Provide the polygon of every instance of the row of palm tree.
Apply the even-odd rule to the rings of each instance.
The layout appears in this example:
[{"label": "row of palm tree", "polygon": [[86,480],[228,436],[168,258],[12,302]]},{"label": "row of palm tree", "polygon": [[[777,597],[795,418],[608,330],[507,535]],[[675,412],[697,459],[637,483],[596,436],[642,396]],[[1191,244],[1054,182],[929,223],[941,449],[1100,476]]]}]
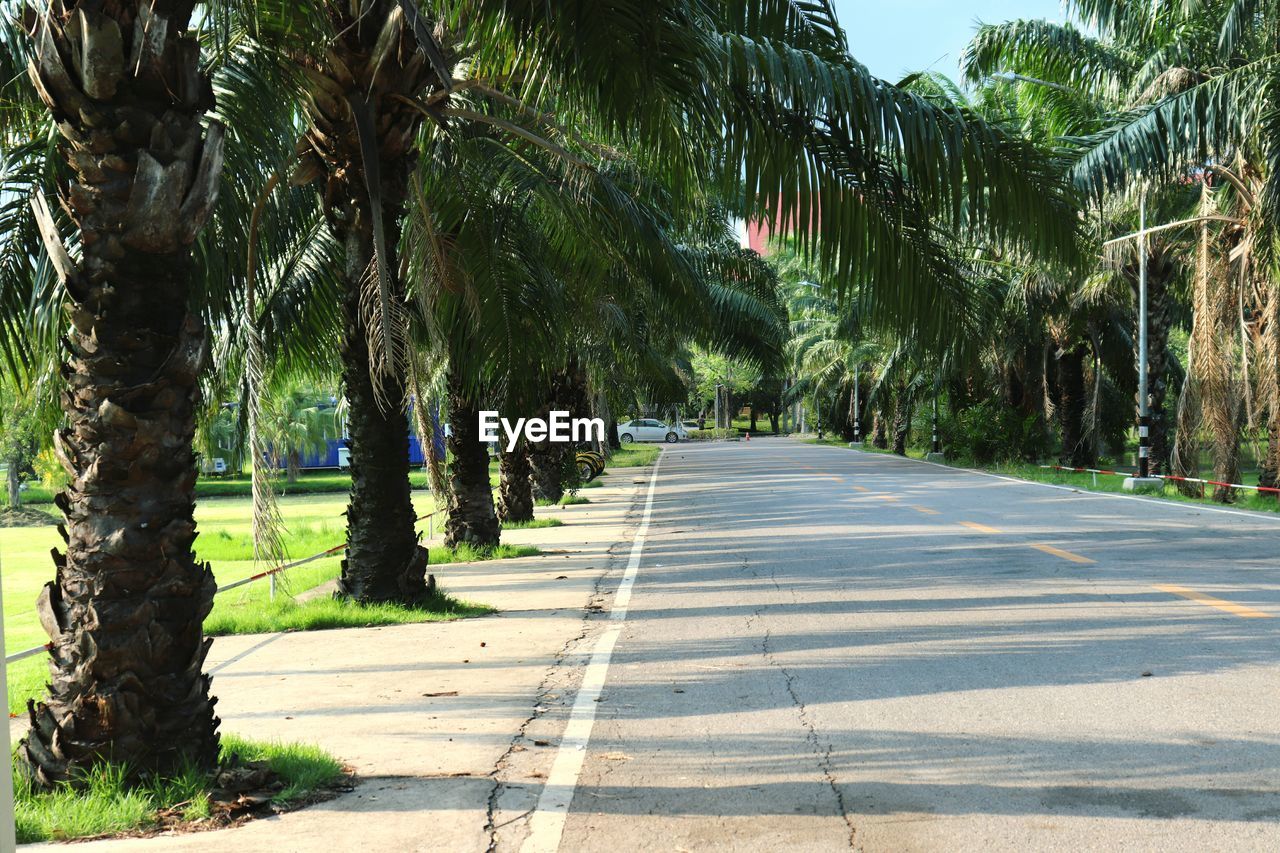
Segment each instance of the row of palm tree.
[{"label": "row of palm tree", "polygon": [[[949,438],[972,456],[1042,458],[1054,452],[1068,465],[1091,466],[1103,455],[1123,456],[1132,429],[1138,383],[1138,286],[1144,270],[1148,296],[1149,356],[1146,364],[1152,469],[1159,473],[1198,478],[1206,448],[1215,482],[1239,483],[1242,442],[1255,442],[1261,486],[1274,486],[1280,469],[1280,294],[1275,262],[1276,149],[1271,131],[1280,4],[1231,0],[1132,4],[1101,0],[1071,0],[1067,23],[1021,20],[981,27],[963,56],[968,91],[927,75],[912,81],[912,88],[934,89],[1043,151],[1077,191],[1084,250],[1075,262],[1031,257],[1003,240],[960,239],[951,245],[968,270],[966,296],[972,312],[957,311],[951,339],[940,343],[912,334],[890,333],[808,292],[793,300],[795,369],[810,382],[797,388],[847,400],[858,367],[865,433],[887,446],[886,425],[921,400],[945,399]],[[1214,498],[1232,501],[1236,491],[1218,486]],[[1141,225],[1157,229],[1137,238]]]},{"label": "row of palm tree", "polygon": [[[1065,262],[1076,252],[1071,196],[1040,149],[962,103],[880,82],[847,54],[843,33],[828,2],[625,0],[609,4],[531,0],[269,0],[17,3],[5,1],[1,34],[0,347],[15,383],[39,386],[64,409],[53,443],[71,482],[57,499],[66,546],[37,605],[51,639],[49,695],[34,705],[21,755],[37,783],[51,786],[111,760],[139,776],[214,763],[219,742],[202,628],[217,584],[193,553],[197,424],[232,394],[243,400],[253,466],[260,466],[272,416],[262,389],[289,375],[340,374],[351,446],[352,483],[339,593],[359,601],[418,602],[427,591],[426,554],[415,531],[408,470],[409,402],[426,434],[435,429],[424,401],[447,399],[452,429],[448,541],[498,541],[487,463],[468,426],[480,403],[532,412],[556,406],[607,414],[676,386],[690,345],[763,360],[781,352],[779,301],[770,270],[728,239],[727,215],[772,220],[795,231],[799,250],[839,295],[857,287],[866,320],[940,343],[965,276],[952,244],[997,241],[1027,255]],[[527,515],[531,496],[553,498],[564,485],[564,448],[532,446],[504,461],[500,511],[508,519]],[[255,488],[255,506],[269,516],[270,495]]]}]

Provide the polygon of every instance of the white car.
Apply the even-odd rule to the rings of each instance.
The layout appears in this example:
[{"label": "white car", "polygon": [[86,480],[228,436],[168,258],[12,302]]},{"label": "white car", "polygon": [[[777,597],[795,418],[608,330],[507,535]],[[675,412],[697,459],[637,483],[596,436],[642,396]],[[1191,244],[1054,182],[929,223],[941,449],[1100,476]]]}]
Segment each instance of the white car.
[{"label": "white car", "polygon": [[640,442],[664,442],[672,443],[688,439],[688,431],[680,423],[670,424],[653,419],[637,419],[618,424],[617,431],[619,441],[623,443]]}]

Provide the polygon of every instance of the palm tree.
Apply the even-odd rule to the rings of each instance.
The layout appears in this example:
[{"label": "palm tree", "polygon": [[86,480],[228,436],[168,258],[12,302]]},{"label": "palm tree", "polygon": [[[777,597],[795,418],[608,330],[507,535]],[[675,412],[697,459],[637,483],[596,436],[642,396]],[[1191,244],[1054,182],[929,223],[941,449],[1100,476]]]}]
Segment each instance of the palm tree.
[{"label": "palm tree", "polygon": [[271,390],[264,402],[260,426],[265,444],[270,447],[276,465],[284,464],[288,484],[296,483],[303,458],[307,453],[325,450],[328,438],[335,432],[334,408],[321,406],[325,396],[320,389],[291,377],[280,387]]},{"label": "palm tree", "polygon": [[[50,695],[30,709],[32,728],[20,752],[39,784],[53,786],[106,759],[127,762],[132,775],[214,764],[218,751],[217,722],[202,665],[208,649],[200,627],[215,594],[212,572],[193,555],[195,458],[191,448],[207,341],[204,322],[190,311],[193,274],[192,246],[215,206],[223,156],[224,128],[204,120],[213,105],[212,87],[189,28],[192,4],[162,0],[146,4],[93,4],[55,0],[27,18],[32,85],[63,136],[57,151],[67,170],[62,221],[38,198],[35,205],[47,255],[63,284],[72,324],[66,340],[68,389],[62,400],[68,425],[57,433],[58,455],[73,481],[55,500],[65,517],[65,552],[56,554],[57,576],[44,590],[37,605],[52,642]],[[74,235],[70,249],[60,236],[64,221]]]},{"label": "palm tree", "polygon": [[531,482],[532,473],[529,461],[527,446],[522,438],[511,451],[503,448],[500,457],[500,480],[498,506],[498,516],[501,524],[515,523],[532,521],[534,517],[534,500]]}]

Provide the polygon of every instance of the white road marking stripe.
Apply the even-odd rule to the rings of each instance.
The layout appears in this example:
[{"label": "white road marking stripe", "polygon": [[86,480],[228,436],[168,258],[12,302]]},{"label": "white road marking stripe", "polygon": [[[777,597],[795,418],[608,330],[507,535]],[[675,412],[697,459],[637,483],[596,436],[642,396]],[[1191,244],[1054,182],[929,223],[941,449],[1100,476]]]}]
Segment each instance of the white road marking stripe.
[{"label": "white road marking stripe", "polygon": [[530,833],[521,847],[522,853],[554,853],[558,850],[570,807],[585,758],[598,706],[597,700],[603,689],[613,650],[620,635],[640,563],[651,515],[655,488],[662,456],[655,461],[642,516],[631,550],[629,560],[609,614],[609,624],[599,638],[588,663],[551,770],[529,822]]}]

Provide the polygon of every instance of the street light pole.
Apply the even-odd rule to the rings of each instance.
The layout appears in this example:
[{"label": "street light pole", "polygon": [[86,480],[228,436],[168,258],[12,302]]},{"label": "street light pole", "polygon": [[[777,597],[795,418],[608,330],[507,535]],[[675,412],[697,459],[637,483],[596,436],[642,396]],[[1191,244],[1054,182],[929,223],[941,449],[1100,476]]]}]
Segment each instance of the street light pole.
[{"label": "street light pole", "polygon": [[859,367],[855,362],[855,381],[853,391],[853,430],[855,443],[861,443],[860,424],[860,405],[859,392],[860,388],[859,375]]},{"label": "street light pole", "polygon": [[938,430],[938,405],[937,390],[935,387],[932,404],[932,453],[937,454],[941,453],[941,449]]},{"label": "street light pole", "polygon": [[1138,307],[1139,321],[1139,380],[1138,384],[1139,408],[1138,426],[1139,432],[1138,465],[1140,478],[1148,478],[1150,474],[1149,445],[1148,358],[1148,339],[1147,280],[1148,274],[1147,251],[1147,238],[1145,220],[1145,190],[1139,197],[1139,303]]}]

